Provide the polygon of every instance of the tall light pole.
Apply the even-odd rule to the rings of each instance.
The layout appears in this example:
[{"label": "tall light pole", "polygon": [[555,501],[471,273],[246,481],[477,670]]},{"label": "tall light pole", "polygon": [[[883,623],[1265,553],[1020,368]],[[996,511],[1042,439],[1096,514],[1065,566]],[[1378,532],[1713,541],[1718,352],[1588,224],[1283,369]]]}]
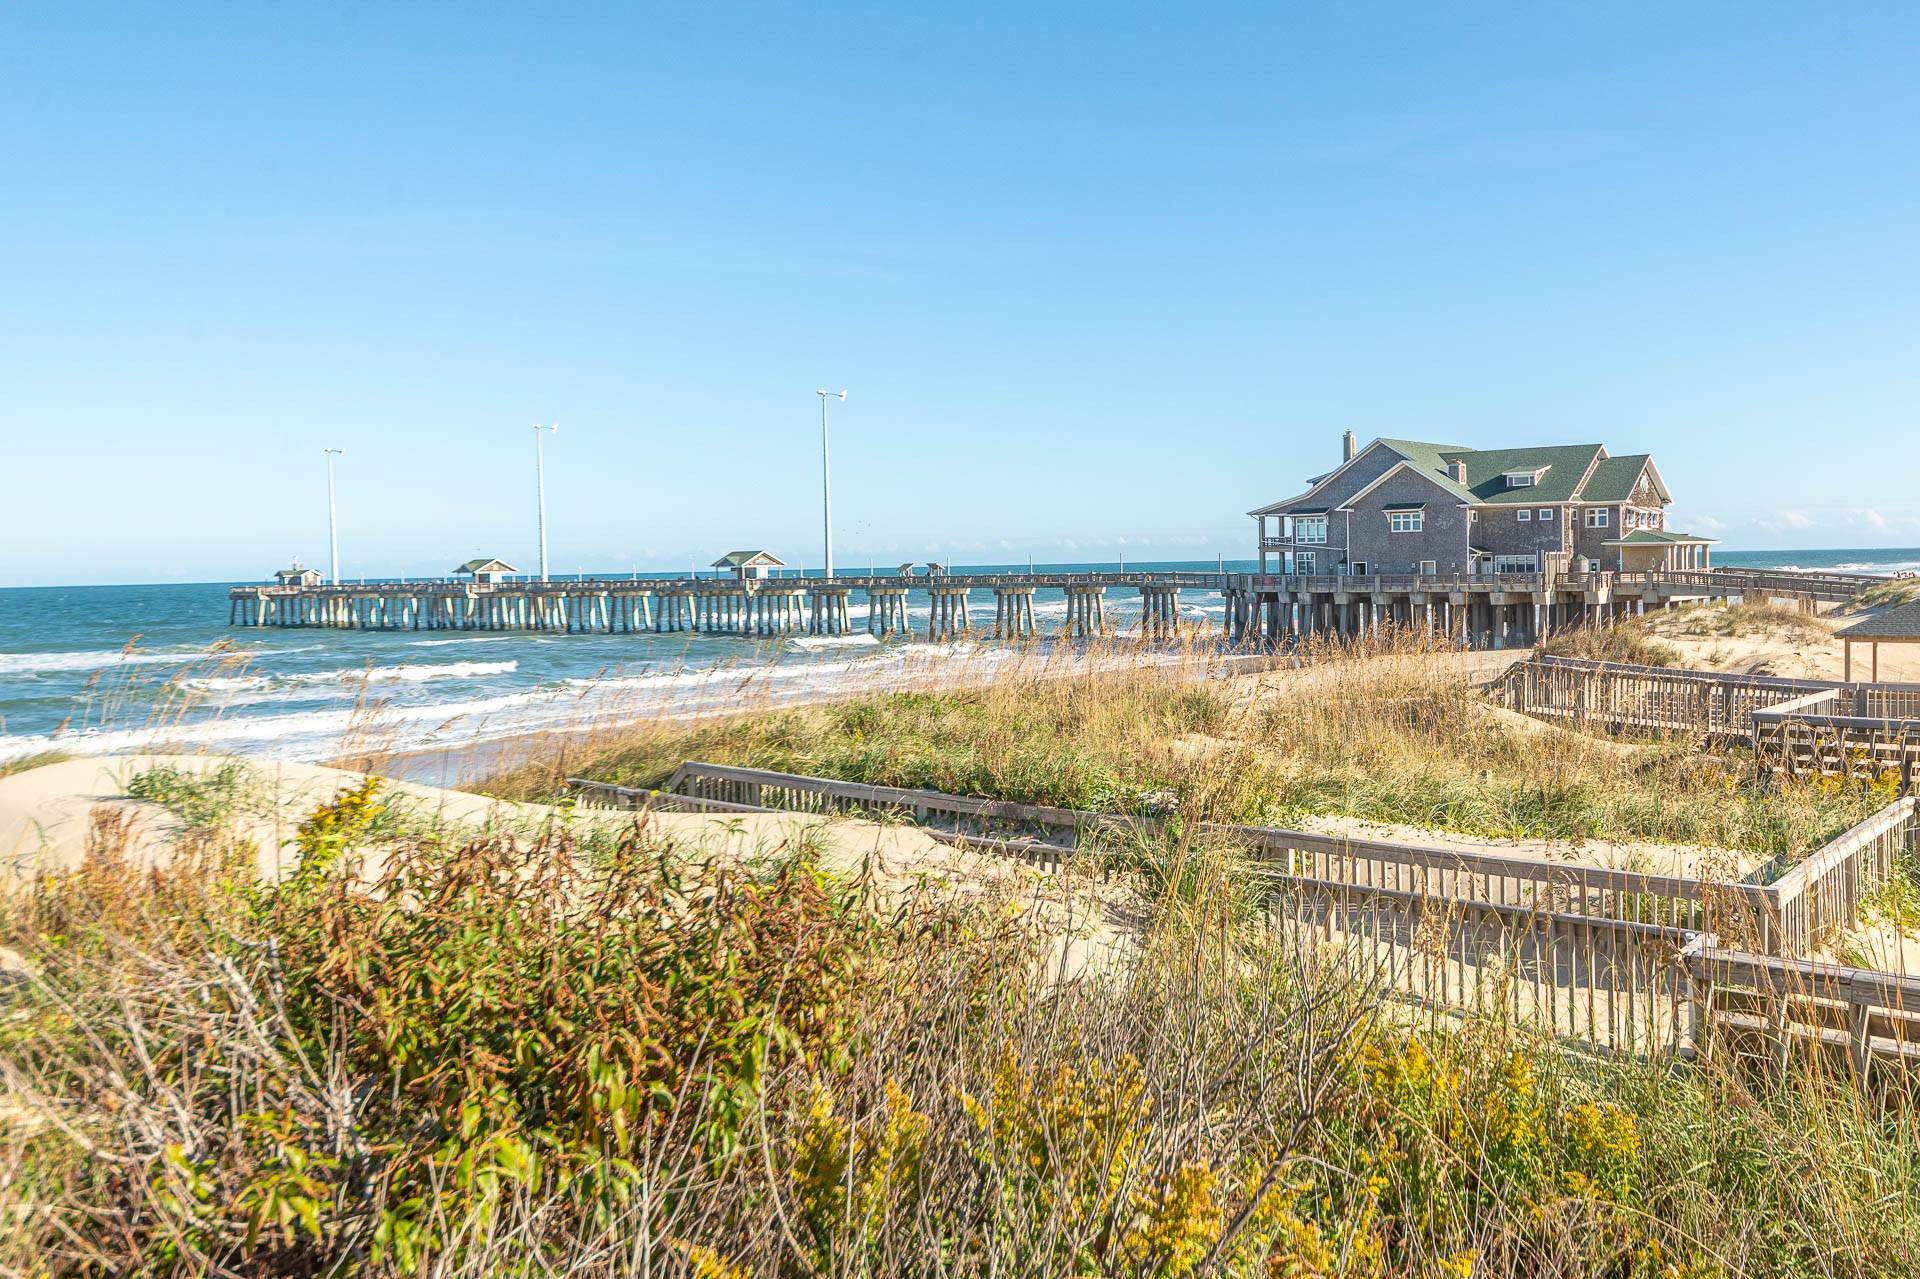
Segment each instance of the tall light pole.
[{"label": "tall light pole", "polygon": [[822,410],[823,521],[824,549],[824,576],[833,577],[832,527],[828,419],[828,404],[830,397],[844,401],[848,393],[845,388],[837,392],[817,389],[816,394],[821,398]]},{"label": "tall light pole", "polygon": [[325,448],[327,471],[329,519],[330,569],[331,584],[339,585],[339,566],[335,474],[334,457],[344,454],[345,450],[337,448]]},{"label": "tall light pole", "polygon": [[539,578],[543,582],[548,581],[548,549],[545,525],[545,509],[543,431],[557,433],[558,423],[548,425],[532,424],[536,440],[537,529],[538,533]]}]

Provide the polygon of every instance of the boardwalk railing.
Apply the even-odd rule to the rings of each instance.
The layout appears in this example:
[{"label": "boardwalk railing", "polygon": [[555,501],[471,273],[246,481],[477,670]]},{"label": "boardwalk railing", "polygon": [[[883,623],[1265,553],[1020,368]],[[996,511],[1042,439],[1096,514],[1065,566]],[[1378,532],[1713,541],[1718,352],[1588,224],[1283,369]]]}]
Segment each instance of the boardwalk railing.
[{"label": "boardwalk railing", "polygon": [[[1920,1061],[1920,982],[1797,958],[1829,943],[1854,919],[1863,897],[1915,849],[1920,801],[1909,797],[1867,819],[1770,884],[1728,883],[1263,827],[1205,823],[1199,833],[1245,847],[1265,864],[1269,921],[1335,961],[1347,963],[1402,999],[1431,1008],[1505,1013],[1541,1030],[1607,1051],[1649,1056],[1694,1054],[1720,1032],[1737,1042],[1759,1036],[1769,1045],[1845,1043],[1856,1066],[1872,1057]],[[570,778],[575,793],[618,807],[676,809],[726,815],[778,811],[908,818],[934,833],[1053,869],[1073,850],[1062,836],[1092,838],[1157,826],[1159,817],[1090,812],[688,761],[657,791]],[[1753,949],[1721,948],[1729,935]]]},{"label": "boardwalk railing", "polygon": [[1581,728],[1748,736],[1751,732],[1754,712],[1795,698],[1833,690],[1830,682],[1664,668],[1539,654],[1512,667],[1489,688],[1503,705],[1530,715],[1569,722]]},{"label": "boardwalk railing", "polygon": [[1501,704],[1534,716],[1566,722],[1578,728],[1660,735],[1672,734],[1746,738],[1765,767],[1796,776],[1814,774],[1869,781],[1892,773],[1903,792],[1911,793],[1920,781],[1920,684],[1862,684],[1682,670],[1540,655],[1515,665],[1488,687]]},{"label": "boardwalk railing", "polygon": [[1869,1083],[1872,1063],[1885,1060],[1907,1070],[1920,1069],[1920,978],[1831,964],[1754,954],[1707,945],[1695,945],[1684,958],[1694,1006],[1690,1027],[1696,1054],[1714,1051],[1719,1044],[1758,1043],[1776,1068],[1784,1068],[1796,1046],[1845,1062],[1863,1087]]},{"label": "boardwalk railing", "polygon": [[[1856,1067],[1875,1057],[1920,1062],[1920,981],[1765,953],[1769,948],[1803,953],[1850,922],[1862,896],[1913,848],[1920,804],[1909,799],[1875,814],[1773,883],[1722,883],[1270,828],[1208,824],[1201,832],[1251,849],[1266,865],[1267,920],[1330,961],[1348,964],[1398,998],[1433,1011],[1494,1012],[1598,1050],[1646,1056],[1690,1056],[1723,1038],[1737,1048],[1757,1040],[1772,1057],[1795,1045],[1842,1046]],[[1159,818],[1013,803],[904,787],[858,784],[692,760],[658,790],[573,780],[575,792],[621,808],[677,808],[722,815],[777,811],[905,816],[933,833],[1053,870],[1072,852],[1059,835],[1092,835],[1153,827]],[[1728,927],[1754,950],[1719,947]]]},{"label": "boardwalk railing", "polygon": [[1612,1053],[1659,1057],[1689,1053],[1695,1040],[1694,1010],[1699,1006],[1686,963],[1690,947],[1701,946],[1703,934],[1677,928],[1471,900],[1448,898],[1286,875],[1276,880],[1267,901],[1267,920],[1325,960],[1346,965],[1360,978],[1436,1014],[1446,1010],[1505,1016],[1548,1034]]},{"label": "boardwalk railing", "polygon": [[[1768,954],[1813,955],[1853,922],[1862,897],[1886,880],[1901,857],[1913,855],[1920,836],[1920,800],[1909,796],[1869,817],[1769,883],[1715,881],[1475,851],[1328,835],[1282,828],[1202,822],[1200,834],[1249,850],[1276,875],[1381,891],[1681,929],[1711,931]],[[690,761],[678,768],[659,793],[570,778],[575,793],[601,797],[619,807],[643,806],[654,795],[665,808],[684,801],[722,811],[786,811],[890,816],[979,839],[1074,842],[1083,835],[1157,828],[1159,816],[1100,813]]]}]

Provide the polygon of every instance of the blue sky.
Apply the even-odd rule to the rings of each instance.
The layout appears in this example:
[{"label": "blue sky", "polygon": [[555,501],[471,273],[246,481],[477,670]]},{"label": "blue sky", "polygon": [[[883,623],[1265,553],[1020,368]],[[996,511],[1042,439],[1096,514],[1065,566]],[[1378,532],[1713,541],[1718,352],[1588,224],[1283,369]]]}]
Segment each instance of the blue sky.
[{"label": "blue sky", "polygon": [[1192,558],[1248,554],[1251,509],[1333,462],[1342,429],[1482,445],[1592,441],[1657,455],[1685,525],[1739,547],[1920,544],[1920,9],[1754,5],[963,6],[10,6],[0,14],[0,584],[246,578],[326,551],[323,445],[341,446],[342,555],[348,573],[436,573],[475,553],[533,558],[532,421],[561,421],[547,457],[554,568],[668,567],[762,544],[801,564],[818,560],[818,386],[851,387],[833,431],[838,558]]}]

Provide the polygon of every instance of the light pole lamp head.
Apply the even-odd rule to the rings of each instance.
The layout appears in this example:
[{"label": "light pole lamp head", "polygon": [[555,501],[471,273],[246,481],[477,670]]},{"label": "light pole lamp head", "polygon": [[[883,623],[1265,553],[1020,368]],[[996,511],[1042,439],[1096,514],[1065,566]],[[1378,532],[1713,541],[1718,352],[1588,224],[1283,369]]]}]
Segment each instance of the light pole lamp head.
[{"label": "light pole lamp head", "polygon": [[560,425],[556,422],[551,424],[532,424],[532,429],[537,432],[544,430],[557,433]]},{"label": "light pole lamp head", "polygon": [[835,392],[822,389],[815,392],[824,399],[830,397],[845,401],[849,392],[845,389]]}]

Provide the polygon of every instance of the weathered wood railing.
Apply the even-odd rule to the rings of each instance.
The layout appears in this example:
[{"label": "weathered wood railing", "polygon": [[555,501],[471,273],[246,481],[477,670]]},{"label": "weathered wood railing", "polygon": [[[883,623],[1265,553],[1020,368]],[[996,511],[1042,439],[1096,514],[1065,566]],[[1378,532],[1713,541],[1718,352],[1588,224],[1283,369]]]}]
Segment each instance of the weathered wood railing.
[{"label": "weathered wood railing", "polygon": [[1684,959],[1693,1000],[1690,1030],[1697,1054],[1711,1052],[1721,1043],[1758,1042],[1776,1068],[1785,1068],[1796,1046],[1811,1060],[1836,1059],[1850,1068],[1863,1088],[1870,1082],[1872,1062],[1885,1060],[1909,1070],[1920,1069],[1920,978],[1824,963],[1755,954],[1708,945],[1694,945]]},{"label": "weathered wood railing", "polygon": [[1357,976],[1436,1013],[1448,1008],[1507,1017],[1545,1033],[1611,1052],[1664,1057],[1688,1051],[1693,1038],[1692,1011],[1696,1004],[1684,960],[1700,933],[1666,926],[1372,887],[1304,877],[1281,876],[1268,897],[1268,918],[1322,957],[1350,965]]},{"label": "weathered wood railing", "polygon": [[1884,691],[1862,686],[1813,693],[1753,712],[1751,739],[1757,757],[1768,767],[1791,776],[1816,775],[1844,777],[1864,783],[1892,776],[1903,793],[1913,793],[1920,782],[1920,705],[1920,694],[1894,690]]},{"label": "weathered wood railing", "polygon": [[[1273,828],[1206,823],[1197,832],[1248,849],[1265,864],[1269,918],[1326,954],[1355,964],[1397,996],[1426,1006],[1502,1013],[1544,1031],[1607,1051],[1657,1056],[1696,1053],[1716,1030],[1737,1040],[1760,1035],[1769,1045],[1845,1043],[1856,1066],[1872,1057],[1920,1061],[1920,982],[1788,956],[1813,954],[1854,920],[1861,898],[1915,850],[1920,801],[1910,797],[1875,814],[1768,884],[1719,882]],[[1096,852],[1105,836],[1157,826],[1160,817],[1099,813],[689,761],[659,791],[572,779],[576,794],[619,807],[677,809],[723,815],[777,811],[905,817],[934,833],[1054,869],[1072,850],[1062,837],[1086,837]],[[1729,935],[1751,949],[1720,948]]]},{"label": "weathered wood railing", "polygon": [[1541,655],[1515,665],[1487,687],[1498,702],[1512,709],[1586,729],[1661,735],[1708,736],[1748,739],[1764,767],[1795,775],[1815,774],[1869,780],[1891,772],[1905,793],[1920,783],[1920,684],[1861,684],[1669,669]]},{"label": "weathered wood railing", "polygon": [[[1280,875],[1528,910],[1714,932],[1765,953],[1814,955],[1854,920],[1862,896],[1886,880],[1899,858],[1912,855],[1920,832],[1920,799],[1909,797],[1879,811],[1768,883],[1715,881],[1469,850],[1354,838],[1272,827],[1200,822],[1197,833],[1249,850]],[[661,792],[635,791],[580,779],[569,781],[579,794],[604,795],[626,808],[659,794],[663,808],[684,800],[719,811],[788,811],[892,816],[979,839],[1076,841],[1083,835],[1154,829],[1158,816],[1098,813],[691,761],[677,768]]]},{"label": "weathered wood railing", "polygon": [[1749,735],[1754,711],[1795,698],[1833,689],[1829,682],[1684,670],[1543,655],[1516,664],[1488,688],[1503,705],[1528,714],[1606,730]]}]

